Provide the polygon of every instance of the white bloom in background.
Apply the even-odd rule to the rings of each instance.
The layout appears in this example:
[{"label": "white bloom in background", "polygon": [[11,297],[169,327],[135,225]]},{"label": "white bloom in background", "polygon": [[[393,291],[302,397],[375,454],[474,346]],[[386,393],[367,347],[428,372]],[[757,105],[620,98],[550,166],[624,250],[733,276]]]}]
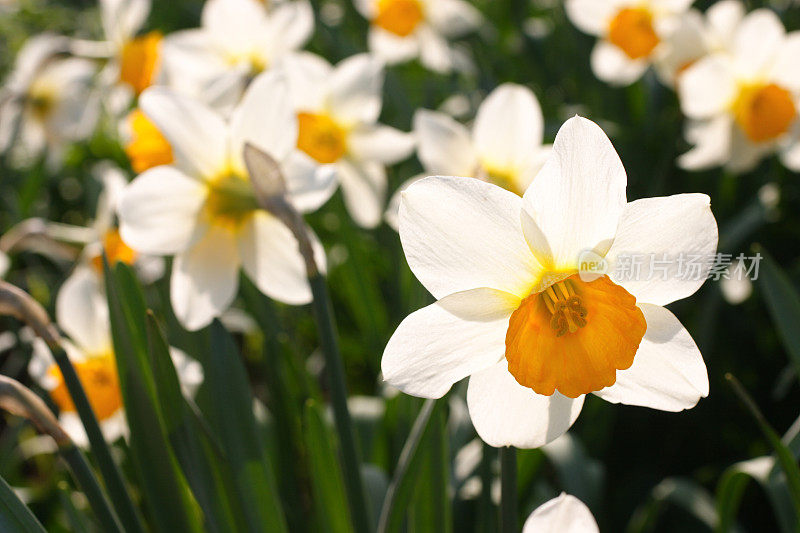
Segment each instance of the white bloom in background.
[{"label": "white bloom in background", "polygon": [[10,267],[10,258],[4,252],[0,251],[0,279],[4,278]]},{"label": "white bloom in background", "polygon": [[[297,121],[291,105],[285,79],[276,71],[257,76],[228,121],[205,104],[176,94],[163,87],[149,88],[140,98],[140,108],[156,125],[172,146],[175,162],[150,169],[138,176],[123,192],[118,211],[122,240],[143,253],[174,256],[171,283],[171,302],[176,315],[186,328],[194,330],[205,326],[227,309],[237,293],[240,265],[262,292],[280,301],[291,304],[304,304],[312,300],[304,265],[292,233],[277,219],[258,207],[243,159],[244,144],[248,141],[284,164],[290,201],[301,211],[313,210],[329,198],[331,188],[312,167],[307,173],[295,172],[290,156],[297,143]],[[324,252],[314,237],[319,264],[324,268]]]},{"label": "white bloom in background", "polygon": [[599,528],[591,512],[586,505],[574,496],[563,493],[561,495],[539,506],[528,518],[523,526],[522,533],[599,533]]},{"label": "white bloom in background", "polygon": [[568,16],[575,26],[585,33],[598,36],[599,40],[592,53],[591,62],[593,71],[599,79],[614,85],[627,85],[639,79],[649,66],[665,53],[670,35],[680,25],[680,17],[692,4],[693,0],[567,0],[565,4]]},{"label": "white bloom in background", "polygon": [[359,54],[346,59],[334,67],[316,55],[305,53],[287,59],[283,66],[290,80],[291,93],[299,124],[297,147],[306,164],[333,169],[341,187],[348,211],[356,223],[364,227],[376,227],[380,222],[385,204],[387,184],[386,167],[407,158],[413,150],[414,136],[377,122],[382,106],[383,66],[381,62],[368,54]]},{"label": "white bloom in background", "polygon": [[471,130],[444,113],[426,110],[417,111],[414,118],[414,134],[416,138],[418,156],[424,168],[424,174],[407,181],[393,197],[386,214],[387,220],[395,229],[401,191],[415,181],[425,176],[438,175],[473,177],[493,183],[519,195],[523,193],[545,162],[551,147],[543,144],[544,124],[541,108],[533,92],[525,86],[507,83],[494,90],[479,107],[474,125]]},{"label": "white bloom in background", "polygon": [[745,5],[739,0],[723,0],[712,4],[704,14],[695,9],[688,10],[680,19],[677,28],[669,36],[663,53],[656,62],[656,68],[663,82],[669,86],[674,86],[677,78],[696,62],[708,54],[717,53],[729,53],[732,48],[735,33],[745,14]]},{"label": "white bloom in background", "polygon": [[18,54],[14,68],[5,81],[0,96],[0,152],[10,151],[13,156],[24,163],[45,153],[51,169],[60,166],[65,147],[70,143],[84,139],[90,135],[97,121],[99,108],[91,87],[97,70],[92,62],[83,59],[58,57],[68,49],[68,40],[63,37],[43,34],[30,39]]},{"label": "white bloom in background", "polygon": [[566,122],[557,135],[551,155],[522,198],[490,183],[455,177],[433,177],[418,181],[403,193],[400,210],[400,237],[411,271],[438,301],[410,315],[402,322],[387,345],[382,360],[383,379],[407,394],[431,398],[441,398],[454,383],[470,375],[467,399],[471,419],[481,439],[493,446],[539,447],[563,434],[578,417],[586,394],[593,393],[608,401],[672,411],[690,408],[709,392],[704,360],[688,332],[664,305],[692,294],[704,283],[710,264],[698,264],[697,276],[678,276],[678,260],[656,275],[645,261],[637,277],[615,267],[588,282],[579,272],[579,259],[588,249],[614,266],[628,254],[696,254],[706,258],[716,251],[718,231],[706,194],[686,194],[626,202],[626,173],[616,152],[599,126],[578,116]]},{"label": "white bloom in background", "polygon": [[771,10],[759,9],[748,14],[736,29],[730,51],[711,54],[694,64],[679,78],[678,91],[683,112],[690,120],[684,136],[695,147],[678,159],[683,168],[695,170],[723,165],[735,171],[751,170],[766,155],[776,152],[780,153],[782,162],[791,169],[800,170],[800,128],[797,119],[800,94],[800,32],[786,33],[780,20]]},{"label": "white bloom in background", "polygon": [[720,289],[725,300],[732,305],[737,305],[742,303],[748,299],[751,295],[753,290],[753,285],[751,280],[748,275],[748,270],[747,266],[743,260],[739,260],[728,267],[720,282]]},{"label": "white bloom in background", "polygon": [[163,58],[165,83],[177,92],[195,97],[220,110],[229,110],[237,101],[245,87],[249,77],[272,67],[286,54],[301,49],[311,37],[314,27],[313,9],[307,0],[265,2],[257,0],[208,0],[203,7],[201,28],[176,32],[165,38]]},{"label": "white bloom in background", "polygon": [[358,11],[371,23],[368,38],[370,51],[389,64],[401,63],[418,57],[424,66],[434,71],[445,73],[454,69],[463,60],[448,42],[448,39],[459,37],[475,29],[480,25],[482,18],[479,12],[467,2],[462,0],[353,0]]},{"label": "white bloom in background", "polygon": [[[80,379],[106,440],[112,442],[127,435],[128,431],[111,336],[108,308],[102,292],[97,289],[98,277],[89,269],[79,266],[75,273],[65,282],[58,294],[56,302],[56,321],[70,339],[63,341],[64,348]],[[29,373],[49,394],[59,409],[59,422],[77,445],[88,448],[88,439],[61,373],[45,343],[37,338],[34,342],[33,356],[29,364]],[[171,348],[170,353],[185,394],[192,396],[203,381],[203,370],[201,365],[179,350]]]}]

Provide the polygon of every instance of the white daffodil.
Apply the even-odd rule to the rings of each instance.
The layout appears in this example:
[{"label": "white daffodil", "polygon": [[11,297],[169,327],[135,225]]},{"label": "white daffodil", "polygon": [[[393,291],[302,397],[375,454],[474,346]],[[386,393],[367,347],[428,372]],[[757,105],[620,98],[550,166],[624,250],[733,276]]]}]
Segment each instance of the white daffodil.
[{"label": "white daffodil", "polygon": [[5,82],[0,97],[0,152],[10,151],[13,156],[24,163],[46,152],[48,164],[53,168],[60,165],[64,149],[69,143],[84,139],[92,132],[98,117],[97,100],[91,89],[96,70],[92,62],[83,59],[59,57],[68,50],[68,40],[63,37],[43,34],[29,40],[18,54],[14,68]]},{"label": "white daffodil", "polygon": [[[206,105],[161,87],[148,88],[140,98],[141,109],[157,126],[172,146],[175,162],[150,169],[137,177],[124,191],[119,205],[120,229],[123,241],[140,252],[163,255],[174,254],[171,283],[171,300],[176,315],[185,327],[193,330],[203,327],[226,310],[236,295],[240,265],[260,290],[271,297],[288,304],[304,304],[311,300],[304,264],[292,233],[276,218],[258,208],[243,160],[243,147],[248,141],[284,164],[290,201],[302,212],[315,209],[329,198],[331,185],[319,180],[320,175],[313,167],[302,173],[290,156],[297,143],[297,121],[289,99],[287,84],[279,73],[272,71],[257,76],[228,121]],[[314,239],[319,264],[324,267],[324,254],[320,244]]]},{"label": "white daffodil", "polygon": [[[413,184],[402,194],[399,233],[411,271],[438,301],[406,317],[388,343],[381,363],[385,381],[410,395],[441,398],[455,382],[470,376],[467,398],[472,423],[483,440],[493,446],[540,447],[564,433],[578,417],[586,394],[593,393],[608,401],[674,411],[690,408],[709,392],[704,360],[687,331],[664,305],[693,294],[705,280],[719,236],[706,194],[688,194],[626,202],[626,171],[608,138],[594,122],[576,117],[566,122],[556,137],[551,155],[522,198],[491,183],[455,177],[430,177]],[[640,260],[637,276],[618,266],[638,254],[665,254],[675,260],[663,266]],[[589,260],[617,266],[590,277],[580,272]],[[681,271],[680,257],[701,257],[690,276]]]},{"label": "white daffodil", "polygon": [[164,44],[164,69],[165,83],[178,92],[195,97],[220,110],[229,110],[241,96],[249,77],[272,67],[286,54],[301,49],[312,35],[314,26],[313,10],[307,0],[289,0],[270,2],[255,0],[207,0],[202,11],[201,28],[176,32],[167,37]]},{"label": "white daffodil", "polygon": [[[128,430],[118,376],[110,331],[108,308],[100,286],[102,282],[88,265],[79,265],[59,291],[56,302],[56,321],[71,340],[62,343],[77,373],[107,441],[111,442],[128,435]],[[49,394],[59,409],[59,423],[79,446],[88,447],[88,439],[62,375],[47,346],[41,339],[35,339],[34,350],[28,372]],[[203,381],[203,370],[200,364],[179,350],[171,348],[170,353],[185,394],[192,396]]]},{"label": "white daffodil", "polygon": [[354,55],[333,67],[323,59],[310,53],[302,53],[286,60],[283,67],[289,78],[292,96],[299,126],[297,149],[308,164],[333,169],[341,186],[348,211],[355,221],[363,227],[373,227],[379,224],[384,209],[387,185],[386,166],[407,158],[413,150],[414,140],[410,134],[377,123],[382,107],[381,93],[384,76],[382,63],[368,54]]},{"label": "white daffodil", "polygon": [[468,176],[490,182],[521,195],[531,182],[543,164],[550,151],[550,145],[543,145],[544,123],[540,106],[533,92],[525,87],[509,83],[496,88],[479,107],[472,131],[443,112],[418,110],[414,118],[414,134],[416,138],[418,156],[423,165],[425,174],[408,181],[393,197],[386,214],[388,221],[395,229],[401,191],[415,181],[426,175]]},{"label": "white daffodil", "polygon": [[766,155],[779,151],[783,164],[792,169],[800,171],[800,123],[797,119],[800,94],[800,32],[786,33],[780,20],[771,10],[759,9],[748,14],[736,28],[730,50],[712,54],[695,63],[679,78],[678,91],[683,112],[690,120],[685,133],[686,139],[696,147],[679,158],[679,164],[686,169],[700,169],[723,165],[735,171],[749,171]]},{"label": "white daffodil", "polygon": [[735,33],[745,14],[745,8],[741,0],[724,0],[714,3],[704,14],[693,8],[681,16],[677,28],[669,36],[664,51],[655,64],[663,83],[673,87],[678,77],[697,61],[712,53],[730,52],[733,42]]},{"label": "white daffodil", "polygon": [[523,526],[522,533],[543,533],[547,532],[570,533],[599,533],[599,528],[591,512],[585,504],[573,496],[563,493],[561,495],[539,506],[528,518]]},{"label": "white daffodil", "polygon": [[482,20],[480,13],[468,3],[462,0],[354,0],[355,7],[371,23],[368,38],[370,51],[389,64],[401,63],[419,57],[422,64],[433,71],[445,73],[451,71],[464,61],[448,42],[448,39],[459,37],[477,28]]},{"label": "white daffodil", "polygon": [[567,0],[565,6],[570,20],[583,32],[598,36],[599,40],[592,53],[591,62],[593,71],[599,79],[614,85],[627,85],[638,80],[651,64],[667,52],[665,45],[680,23],[680,17],[689,7],[694,0]]}]

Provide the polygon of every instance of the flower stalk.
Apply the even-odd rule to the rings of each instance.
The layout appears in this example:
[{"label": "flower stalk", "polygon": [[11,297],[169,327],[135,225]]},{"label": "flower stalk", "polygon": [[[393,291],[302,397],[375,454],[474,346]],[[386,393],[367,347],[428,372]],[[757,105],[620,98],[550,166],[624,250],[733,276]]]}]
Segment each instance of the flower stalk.
[{"label": "flower stalk", "polygon": [[500,518],[500,531],[503,533],[516,533],[518,529],[517,474],[517,467],[516,448],[512,447],[504,447],[499,450],[501,469],[501,495]]},{"label": "flower stalk", "polygon": [[345,482],[355,531],[359,533],[370,532],[366,500],[360,469],[360,464],[352,421],[347,403],[347,391],[343,365],[338,343],[332,308],[325,279],[315,260],[308,227],[300,214],[287,200],[285,182],[278,163],[268,154],[246,142],[244,149],[244,158],[259,207],[276,217],[290,230],[297,240],[300,253],[303,258],[313,298],[312,305],[318,329],[331,391],[334,418],[340,442]]}]

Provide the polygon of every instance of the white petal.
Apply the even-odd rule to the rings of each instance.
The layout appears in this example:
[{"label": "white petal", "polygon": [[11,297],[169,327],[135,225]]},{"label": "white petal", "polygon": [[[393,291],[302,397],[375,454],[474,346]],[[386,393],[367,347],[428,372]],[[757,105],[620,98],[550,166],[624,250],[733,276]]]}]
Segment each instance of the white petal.
[{"label": "white petal", "polygon": [[735,59],[736,70],[739,75],[746,78],[755,78],[768,73],[770,67],[780,49],[785,37],[785,31],[782,23],[778,17],[773,11],[766,9],[757,9],[746,16],[737,30],[734,40],[732,53]]},{"label": "white petal", "polygon": [[677,87],[682,110],[690,118],[700,119],[708,118],[723,112],[728,108],[732,100],[736,95],[736,80],[729,60],[720,54],[716,54],[707,57],[690,66],[679,78]]},{"label": "white petal", "polygon": [[427,16],[430,23],[437,31],[446,36],[451,37],[457,37],[473,30],[479,26],[482,20],[482,17],[479,11],[469,3],[463,0],[435,0],[427,5]]},{"label": "white petal", "polygon": [[599,126],[583,117],[573,117],[561,127],[554,142],[552,155],[524,194],[524,207],[526,215],[522,219],[525,236],[538,259],[550,270],[559,271],[575,269],[580,253],[591,249],[602,255],[608,250],[614,237],[619,219],[626,204],[625,192],[627,181],[625,170],[611,142]]},{"label": "white petal", "polygon": [[687,141],[696,145],[693,149],[678,158],[678,165],[682,168],[689,170],[701,170],[721,165],[729,160],[731,153],[732,126],[734,127],[731,117],[725,113],[708,120],[700,121],[688,121],[685,134]]},{"label": "white petal", "polygon": [[727,48],[731,45],[735,32],[745,15],[745,6],[740,0],[722,0],[716,2],[708,8],[705,14],[709,28],[717,42],[716,44]]},{"label": "white petal", "polygon": [[617,1],[587,0],[566,0],[564,5],[567,14],[571,22],[583,32],[593,35],[602,35],[607,31],[608,25],[622,2]]},{"label": "white petal", "polygon": [[295,208],[302,213],[308,213],[316,210],[328,201],[335,191],[338,185],[335,165],[320,165],[306,154],[298,150],[294,150],[282,164],[287,186],[289,200]]},{"label": "white petal", "polygon": [[151,7],[151,0],[100,0],[101,18],[103,29],[107,39],[119,46],[134,36],[143,25],[149,15]]},{"label": "white petal", "polygon": [[80,264],[66,280],[59,291],[56,300],[56,317],[58,324],[69,336],[82,351],[93,354],[99,354],[111,349],[110,326],[104,289],[99,275],[88,265]]},{"label": "white petal", "polygon": [[384,380],[407,394],[429,398],[441,398],[453,384],[474,373],[492,366],[505,356],[505,339],[509,318],[520,302],[519,297],[494,289],[480,288],[453,294],[411,314],[401,323],[387,344],[381,363]]},{"label": "white petal", "polygon": [[395,192],[391,197],[384,215],[385,222],[396,231],[399,231],[399,213],[401,197],[404,190],[408,188],[412,184],[426,177],[426,174],[419,174],[405,181]]},{"label": "white petal", "polygon": [[707,371],[701,355],[691,336],[671,312],[660,306],[646,304],[640,306],[647,323],[647,330],[635,356],[633,365],[628,369],[617,372],[616,384],[594,393],[609,402],[641,406],[667,411],[679,411],[694,407],[701,397],[707,397],[709,390]]},{"label": "white petal", "polygon": [[227,162],[228,152],[228,128],[221,116],[201,102],[178,95],[163,87],[151,87],[142,94],[139,101],[141,109],[155,124],[170,144],[178,166],[194,177],[212,177],[223,169]]},{"label": "white petal", "polygon": [[300,111],[319,111],[325,109],[328,90],[328,82],[334,69],[324,58],[309,52],[292,53],[281,60],[278,67],[286,77],[289,83],[290,93],[295,110]]},{"label": "white petal", "polygon": [[677,20],[677,26],[666,38],[662,47],[663,52],[658,54],[656,60],[657,72],[667,86],[673,86],[679,76],[685,68],[708,53],[707,32],[702,14],[696,10],[691,10]]},{"label": "white petal", "polygon": [[255,44],[264,37],[265,32],[269,30],[267,14],[265,6],[257,0],[208,0],[203,7],[202,16],[202,26],[207,31],[217,47],[233,56],[243,55],[253,51]]},{"label": "white petal", "polygon": [[338,178],[340,182],[346,206],[353,220],[362,227],[371,228],[377,226],[380,222],[385,200],[387,183],[386,173],[382,164],[373,162],[360,162],[341,160],[336,165]]},{"label": "white petal", "polygon": [[351,154],[355,159],[363,161],[375,161],[388,165],[393,165],[409,157],[414,150],[415,138],[410,134],[388,126],[377,124],[355,129],[348,138],[348,148]]},{"label": "white petal", "polygon": [[273,57],[279,54],[302,48],[312,36],[314,28],[314,15],[313,10],[309,2],[305,0],[276,3],[269,15],[269,23],[270,33],[273,37]]},{"label": "white petal", "polygon": [[369,50],[379,58],[389,64],[396,64],[405,62],[411,60],[419,55],[419,42],[416,35],[412,34],[406,37],[401,37],[391,33],[378,27],[372,26],[368,34]]},{"label": "white petal", "polygon": [[649,64],[645,59],[633,60],[616,46],[602,39],[594,46],[591,56],[591,67],[597,78],[612,85],[621,86],[629,85],[638,80],[648,68]]},{"label": "white petal", "polygon": [[526,87],[510,83],[502,85],[493,91],[481,105],[478,111],[473,132],[475,146],[482,164],[492,169],[505,170],[517,170],[525,168],[542,143],[544,126],[544,121],[539,103],[532,91]]},{"label": "white petal", "polygon": [[427,68],[435,72],[442,73],[448,73],[453,70],[455,57],[451,47],[446,38],[434,30],[430,25],[423,24],[416,30],[416,36],[419,42],[419,53],[421,63]]},{"label": "white petal", "polygon": [[417,148],[419,158],[428,173],[434,174],[460,176],[473,176],[478,163],[468,129],[445,113],[420,109],[414,114],[414,133],[417,138]]},{"label": "white petal", "polygon": [[415,183],[402,193],[400,212],[400,236],[408,264],[421,283],[438,299],[453,293],[481,287],[493,288],[523,297],[527,296],[539,273],[541,267],[532,254],[523,236],[520,221],[522,201],[518,196],[499,187],[476,179],[453,177],[429,177]]},{"label": "white petal", "polygon": [[589,508],[576,497],[563,493],[561,495],[539,506],[528,518],[523,526],[522,533],[599,533],[599,528]]},{"label": "white petal", "polygon": [[[309,303],[312,299],[304,262],[299,252],[297,241],[287,227],[274,217],[266,213],[257,212],[245,225],[239,238],[238,245],[244,270],[262,292],[272,298],[287,304],[298,305]],[[324,251],[314,235],[311,239],[315,246],[315,255],[320,269],[324,269],[325,265]]]},{"label": "white petal", "polygon": [[279,162],[286,158],[297,144],[297,121],[290,99],[288,81],[279,73],[272,70],[261,74],[252,81],[239,105],[235,109],[231,118],[231,156],[235,166],[241,165],[240,171],[243,171],[243,152],[245,143],[249,142],[269,154]]},{"label": "white petal", "polygon": [[[664,305],[689,296],[698,290],[705,281],[713,263],[718,241],[717,224],[710,207],[710,198],[704,194],[679,194],[674,196],[641,199],[627,204],[620,220],[615,241],[606,257],[611,265],[610,278],[637,298],[637,302]],[[630,261],[637,258],[641,265],[640,271],[629,272]]]},{"label": "white petal", "polygon": [[380,113],[382,104],[381,92],[383,85],[384,75],[382,63],[368,54],[359,54],[345,59],[337,65],[329,81],[330,87],[329,104],[331,113],[340,121],[346,124],[372,123],[376,122]]},{"label": "white petal", "polygon": [[8,271],[10,267],[10,260],[7,254],[1,251],[0,250],[0,279],[2,279]]},{"label": "white petal", "polygon": [[173,265],[171,284],[171,302],[176,316],[185,328],[193,331],[205,327],[216,317],[220,316],[229,306],[235,297],[238,286],[239,255],[235,238],[227,229],[215,226],[208,228],[208,233],[189,250],[176,256]]},{"label": "white petal", "polygon": [[128,245],[140,252],[154,254],[171,254],[185,250],[191,243],[196,224],[207,193],[204,185],[171,166],[160,166],[149,170],[142,174],[127,186],[121,197],[118,210],[121,236]]},{"label": "white petal", "polygon": [[781,45],[774,63],[772,67],[772,73],[771,78],[778,84],[794,92],[800,91],[800,32],[796,31],[789,34]]},{"label": "white petal", "polygon": [[557,392],[550,396],[537,395],[532,389],[521,386],[508,371],[507,363],[505,359],[489,368],[476,373],[470,377],[467,395],[467,400],[470,416],[478,434],[488,444],[495,447],[512,446],[525,449],[540,447],[554,440],[568,430],[577,418],[582,408],[585,396],[572,399],[564,396]]}]

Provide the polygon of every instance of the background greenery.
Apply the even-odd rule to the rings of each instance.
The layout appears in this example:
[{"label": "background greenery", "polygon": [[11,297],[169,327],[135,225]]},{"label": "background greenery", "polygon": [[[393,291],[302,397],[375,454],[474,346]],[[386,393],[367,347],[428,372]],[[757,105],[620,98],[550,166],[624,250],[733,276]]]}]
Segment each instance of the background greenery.
[{"label": "background greenery", "polygon": [[[718,283],[708,282],[694,297],[670,306],[696,340],[708,367],[712,393],[695,408],[683,414],[612,405],[590,395],[565,448],[519,452],[520,516],[564,489],[588,503],[603,531],[705,531],[725,524],[720,517],[736,514],[736,527],[749,531],[794,530],[798,503],[786,498],[785,480],[779,468],[769,481],[750,483],[734,464],[772,453],[771,446],[724,376],[736,375],[778,434],[786,433],[800,414],[800,302],[796,293],[800,271],[800,180],[771,157],[745,176],[717,170],[690,174],[675,167],[675,157],[688,148],[681,136],[683,122],[674,93],[659,84],[652,72],[630,88],[612,88],[593,77],[588,58],[595,39],[580,33],[566,18],[560,2],[532,2],[525,0],[475,0],[487,19],[480,31],[459,41],[475,57],[475,74],[435,75],[414,63],[388,69],[382,122],[409,130],[414,108],[437,108],[452,94],[463,94],[474,103],[503,81],[531,86],[542,104],[548,142],[565,119],[577,112],[600,123],[609,134],[628,171],[628,199],[688,192],[708,193],[721,230],[720,251],[736,254],[758,249],[771,255],[751,298],[737,307],[723,301]],[[199,507],[214,499],[215,490],[252,491],[264,508],[257,485],[277,486],[291,531],[349,531],[350,525],[326,403],[329,398],[311,308],[291,308],[265,301],[244,279],[239,306],[249,311],[263,328],[235,338],[234,346],[220,328],[189,335],[170,316],[167,279],[145,289],[146,301],[169,340],[203,362],[207,379],[197,399],[209,433],[165,396],[164,381],[152,359],[142,372],[159,385],[139,399],[144,413],[155,404],[167,433],[161,437],[181,463],[159,473],[184,488],[203,473],[218,481],[206,497],[194,490]],[[381,352],[397,324],[409,313],[433,300],[408,271],[396,233],[386,226],[370,232],[360,229],[348,218],[339,194],[309,220],[327,249],[331,264],[329,280],[350,392],[361,407],[354,407],[369,499],[375,519],[422,401],[401,395],[385,399],[379,377]],[[458,385],[436,408],[402,490],[401,524],[413,531],[493,531],[496,521],[488,490],[467,500],[450,459],[476,435],[461,410],[464,388]],[[89,142],[73,147],[64,170],[51,176],[43,165],[15,170],[0,156],[0,234],[29,216],[83,225],[93,216],[99,185],[90,175],[93,163],[108,158],[129,169],[123,151],[101,130]],[[94,519],[56,456],[22,457],[18,442],[34,434],[32,426],[10,417],[0,420],[0,476],[23,491],[25,500],[48,531],[92,529]],[[100,33],[96,4],[91,1],[21,0],[19,12],[0,15],[0,72],[7,73],[23,40],[43,30],[96,38]],[[314,1],[318,27],[308,48],[334,62],[365,49],[367,24],[346,0]],[[15,256],[8,280],[27,290],[51,311],[56,290],[73,265],[24,252]],[[142,451],[117,443],[135,500],[143,500],[146,520],[163,530],[162,508],[147,502],[148,493],[166,481],[141,475]],[[198,25],[202,3],[196,0],[156,1],[147,28],[166,32]],[[245,380],[269,413],[252,428],[229,428],[231,415],[247,403]],[[23,342],[0,355],[0,373],[31,383],[25,372],[31,348]],[[184,447],[199,444],[199,457],[224,457],[223,474],[188,461]],[[765,210],[757,200],[758,190],[769,181],[778,185],[782,197],[776,210]],[[422,169],[414,158],[390,170],[391,191]],[[496,473],[495,452],[484,446],[486,457],[474,473],[490,485]],[[261,481],[237,479],[239,461],[266,464]],[[788,30],[800,29],[800,8],[777,8]],[[223,502],[214,513],[240,528],[242,517]],[[319,12],[341,15],[340,24],[325,24]],[[218,357],[244,361],[245,375]],[[19,324],[3,317],[0,330],[18,331]],[[180,434],[189,427],[203,438],[181,441]],[[791,432],[784,441],[800,453],[800,441]],[[195,503],[178,503],[192,522]],[[124,285],[125,271],[109,279]],[[125,300],[137,291],[122,287]],[[751,10],[768,2],[749,1]],[[701,10],[712,2],[696,2]]]}]

